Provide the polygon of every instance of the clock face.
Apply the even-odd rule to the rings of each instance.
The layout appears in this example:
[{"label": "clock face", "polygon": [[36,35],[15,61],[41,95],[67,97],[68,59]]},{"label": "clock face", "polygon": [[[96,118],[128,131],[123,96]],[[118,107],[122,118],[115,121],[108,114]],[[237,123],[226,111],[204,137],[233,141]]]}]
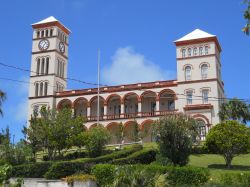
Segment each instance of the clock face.
[{"label": "clock face", "polygon": [[59,45],[59,49],[61,53],[64,53],[65,51],[65,46],[63,42],[60,42]]},{"label": "clock face", "polygon": [[49,41],[47,40],[41,40],[38,45],[39,49],[42,50],[47,50],[49,47]]}]

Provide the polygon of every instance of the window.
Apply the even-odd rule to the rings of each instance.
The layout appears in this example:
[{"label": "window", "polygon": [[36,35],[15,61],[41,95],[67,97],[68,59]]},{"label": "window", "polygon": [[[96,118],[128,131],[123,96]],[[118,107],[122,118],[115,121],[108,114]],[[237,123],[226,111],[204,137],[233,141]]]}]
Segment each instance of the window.
[{"label": "window", "polygon": [[205,55],[208,55],[208,46],[205,46]]},{"label": "window", "polygon": [[203,55],[203,47],[200,47],[199,50],[199,54],[200,56]]},{"label": "window", "polygon": [[44,37],[44,31],[41,32],[41,37]]},{"label": "window", "polygon": [[39,84],[37,82],[35,85],[35,97],[39,96],[38,95]]},{"label": "window", "polygon": [[191,48],[188,48],[188,55],[190,58],[191,54]]},{"label": "window", "polygon": [[49,58],[47,56],[46,61],[46,76],[48,74],[49,70]]},{"label": "window", "polygon": [[208,90],[202,90],[202,100],[203,104],[207,104],[208,102]]},{"label": "window", "polygon": [[47,29],[46,31],[46,37],[50,36],[49,35],[49,31]]},{"label": "window", "polygon": [[53,29],[50,29],[50,36],[53,36]]},{"label": "window", "polygon": [[205,140],[206,134],[206,126],[204,121],[202,120],[198,120],[198,128],[199,136],[200,140]]},{"label": "window", "polygon": [[39,75],[40,65],[40,58],[39,60],[38,58],[37,63],[36,75]]},{"label": "window", "polygon": [[40,31],[37,31],[37,38],[41,37],[40,36]]},{"label": "window", "polygon": [[44,70],[45,60],[43,57],[42,60],[41,72],[42,76],[44,74]]},{"label": "window", "polygon": [[182,49],[182,58],[185,58],[186,56],[186,49]]},{"label": "window", "polygon": [[196,56],[197,54],[197,48],[194,48],[193,51],[193,55]]},{"label": "window", "polygon": [[174,100],[168,100],[167,105],[167,109],[170,110],[175,110],[175,104]]},{"label": "window", "polygon": [[39,110],[39,105],[35,105],[33,108],[33,112],[36,114],[38,114]]},{"label": "window", "polygon": [[207,64],[203,64],[201,67],[201,75],[202,79],[207,79],[208,73],[208,65]]},{"label": "window", "polygon": [[48,84],[48,82],[45,82],[44,87],[44,96],[47,96]]},{"label": "window", "polygon": [[42,96],[43,94],[43,83],[40,83],[40,91],[39,96]]},{"label": "window", "polygon": [[192,103],[192,98],[193,92],[191,91],[187,91],[189,92],[186,92],[187,101],[187,105],[191,105]]},{"label": "window", "polygon": [[191,67],[190,66],[186,66],[185,69],[185,79],[186,81],[191,80]]}]

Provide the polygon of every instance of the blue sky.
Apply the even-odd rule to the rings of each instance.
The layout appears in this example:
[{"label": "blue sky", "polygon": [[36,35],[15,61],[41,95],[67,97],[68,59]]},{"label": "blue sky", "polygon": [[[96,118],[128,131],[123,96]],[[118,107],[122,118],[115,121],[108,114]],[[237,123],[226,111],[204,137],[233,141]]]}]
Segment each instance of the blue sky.
[{"label": "blue sky", "polygon": [[[32,34],[31,24],[53,15],[72,31],[70,39],[68,76],[91,82],[96,82],[96,76],[97,49],[101,48],[101,73],[102,83],[111,85],[125,83],[170,79],[176,79],[176,64],[175,47],[173,41],[198,28],[210,33],[217,35],[223,49],[221,57],[222,67],[222,76],[225,83],[225,90],[228,97],[250,98],[249,71],[250,67],[249,56],[249,44],[250,38],[242,33],[241,29],[244,25],[243,12],[246,7],[241,0],[187,0],[122,0],[31,0],[10,0],[1,2],[0,9],[1,36],[0,55],[0,62],[25,68],[30,69]],[[21,84],[0,80],[0,88],[7,93],[7,99],[3,106],[4,117],[0,119],[0,128],[4,128],[8,125],[16,140],[23,137],[21,130],[26,121],[26,117],[28,90],[28,84]],[[27,73],[0,67],[0,77],[29,81],[29,74]],[[68,89],[85,88],[90,86],[68,81]],[[139,74],[134,73],[134,69],[140,69]]]}]

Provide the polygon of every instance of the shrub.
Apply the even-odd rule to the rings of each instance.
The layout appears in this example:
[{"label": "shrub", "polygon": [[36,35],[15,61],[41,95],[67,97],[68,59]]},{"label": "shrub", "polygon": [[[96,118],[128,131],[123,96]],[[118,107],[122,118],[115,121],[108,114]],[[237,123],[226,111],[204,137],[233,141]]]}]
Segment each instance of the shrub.
[{"label": "shrub", "polygon": [[60,161],[62,162],[57,162],[53,164],[45,174],[44,177],[47,179],[59,179],[64,177],[69,176],[76,173],[90,173],[90,169],[93,164],[80,162],[73,161],[75,162]]},{"label": "shrub", "polygon": [[52,164],[52,162],[42,162],[40,163],[25,164],[21,165],[13,166],[13,171],[12,169],[11,177],[19,177],[36,178],[42,178],[44,174],[48,171],[49,168]]},{"label": "shrub", "polygon": [[207,147],[208,146],[203,145],[201,146],[196,146],[192,147],[192,152],[191,150],[192,154],[209,154],[210,153]]},{"label": "shrub", "polygon": [[93,128],[86,132],[85,143],[86,143],[86,147],[88,151],[90,157],[94,157],[99,156],[101,155],[104,149],[104,147],[109,141],[111,137],[111,136],[108,130],[102,126],[101,127],[100,125],[94,128]]},{"label": "shrub", "polygon": [[227,174],[222,174],[219,179],[220,183],[224,186],[236,186],[234,187],[238,186],[241,187],[239,186],[243,186],[247,187],[250,186],[250,173],[225,173]]},{"label": "shrub", "polygon": [[98,164],[100,165],[96,165],[92,168],[91,173],[92,174],[97,178],[97,184],[101,186],[111,185],[114,180],[115,171],[115,167],[114,165],[106,164]]},{"label": "shrub", "polygon": [[130,155],[125,158],[123,158],[117,159],[112,161],[113,164],[134,164],[139,163],[144,164],[148,164],[154,161],[155,161],[156,157],[156,150],[150,149],[148,150],[141,150],[134,153]]},{"label": "shrub", "polygon": [[7,164],[0,166],[0,185],[1,185],[3,181],[7,180],[10,176],[10,174],[12,170],[12,166]]},{"label": "shrub", "polygon": [[185,167],[173,167],[170,171],[167,177],[167,179],[171,185],[175,185],[173,186],[180,185],[194,185],[196,186],[201,185],[208,181],[209,177],[209,175],[208,170],[207,170],[203,168]]},{"label": "shrub", "polygon": [[64,180],[69,184],[75,183],[73,182],[75,181],[87,181],[89,180],[96,181],[96,179],[93,175],[83,174],[77,174],[79,175],[74,175],[66,177]]}]

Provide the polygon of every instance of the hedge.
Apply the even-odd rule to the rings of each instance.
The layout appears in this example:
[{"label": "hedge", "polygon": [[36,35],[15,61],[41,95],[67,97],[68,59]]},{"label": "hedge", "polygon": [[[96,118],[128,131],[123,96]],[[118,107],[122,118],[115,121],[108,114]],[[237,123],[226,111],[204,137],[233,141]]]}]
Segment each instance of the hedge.
[{"label": "hedge", "polygon": [[111,161],[111,163],[116,164],[149,164],[154,161],[156,160],[156,155],[157,151],[153,149],[145,150],[147,149],[143,150],[142,150],[135,152],[132,154],[124,158],[114,159],[116,160]]},{"label": "hedge", "polygon": [[38,163],[26,164],[21,165],[13,166],[12,170],[11,177],[18,177],[35,178],[41,178],[46,173],[53,163],[51,162],[42,162]]},{"label": "hedge", "polygon": [[[122,167],[127,167],[127,169],[132,170],[132,171],[128,173],[132,173],[136,171],[140,171],[144,170],[146,172],[153,174],[152,176],[161,175],[161,174],[165,174],[167,173],[166,177],[166,181],[173,186],[185,186],[183,185],[192,186],[199,186],[206,183],[208,181],[209,177],[209,173],[207,169],[203,168],[189,167],[191,166],[183,167],[172,167],[156,165],[125,165]],[[117,178],[116,174],[117,168],[121,167],[120,166],[108,164],[102,165],[104,164],[99,164],[94,166],[91,172],[91,174],[95,175],[97,182],[100,186],[112,185],[113,182],[115,178]]]}]

